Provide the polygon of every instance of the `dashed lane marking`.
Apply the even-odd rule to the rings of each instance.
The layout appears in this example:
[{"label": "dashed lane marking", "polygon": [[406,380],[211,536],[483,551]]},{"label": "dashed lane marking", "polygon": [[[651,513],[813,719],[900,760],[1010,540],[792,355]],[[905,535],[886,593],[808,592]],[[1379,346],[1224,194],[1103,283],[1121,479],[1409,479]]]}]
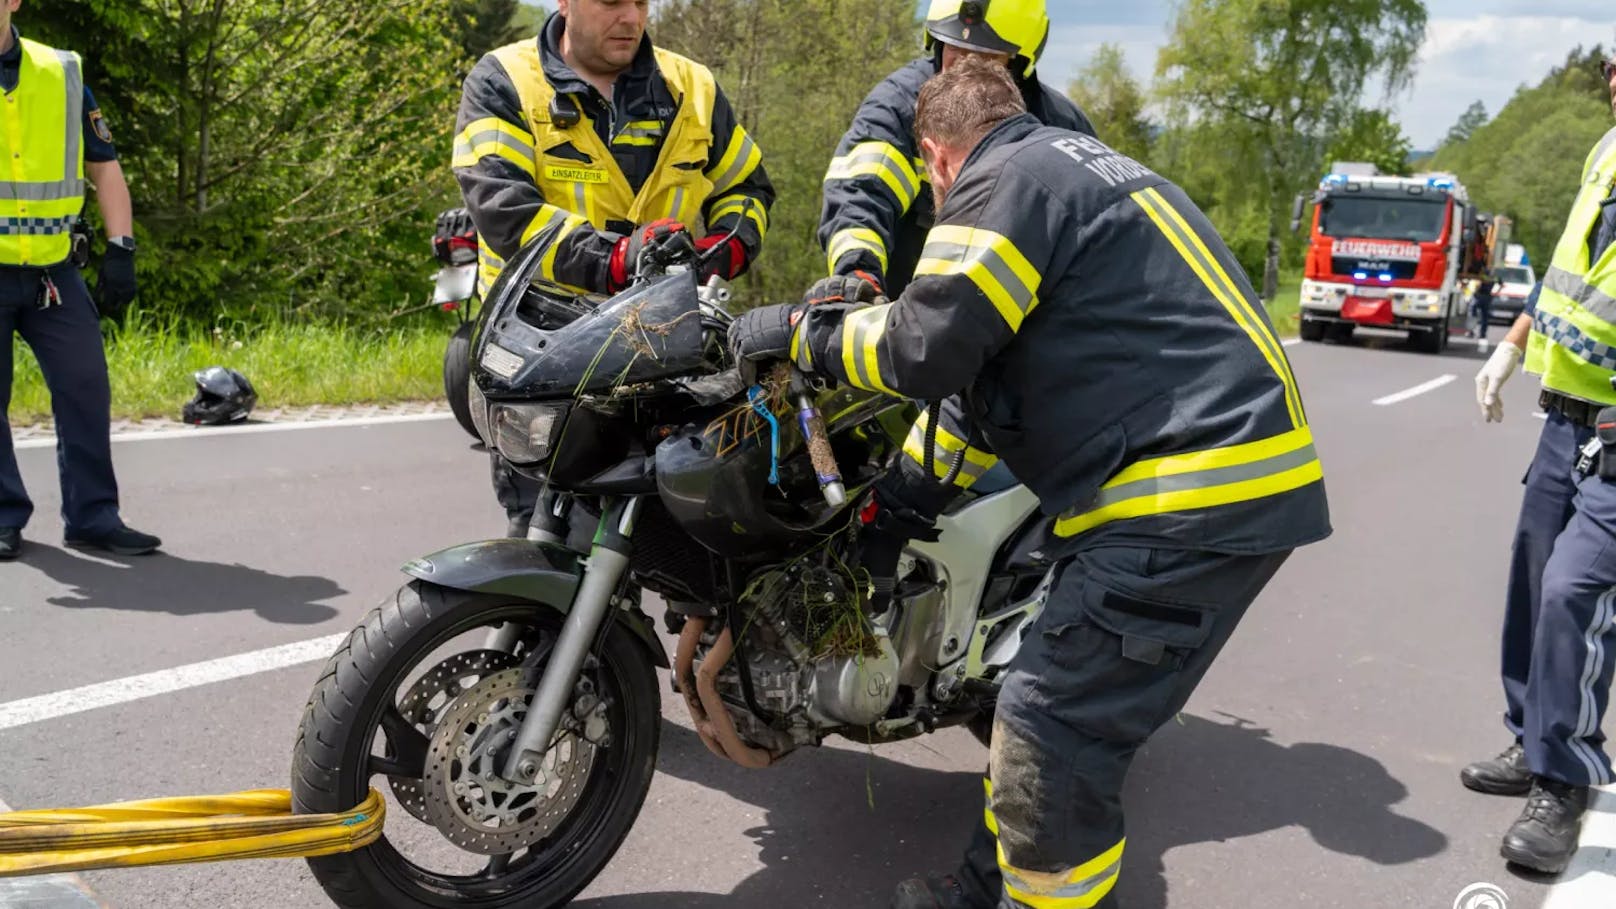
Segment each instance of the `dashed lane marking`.
[{"label": "dashed lane marking", "polygon": [[1372,402],[1378,406],[1390,406],[1430,392],[1445,386],[1455,381],[1457,377],[1452,374],[1446,374],[1435,379],[1407,389],[1377,399]]},{"label": "dashed lane marking", "polygon": [[319,638],[81,687],[0,704],[0,731],[84,712],[325,659],[337,649],[349,634],[345,632]]}]

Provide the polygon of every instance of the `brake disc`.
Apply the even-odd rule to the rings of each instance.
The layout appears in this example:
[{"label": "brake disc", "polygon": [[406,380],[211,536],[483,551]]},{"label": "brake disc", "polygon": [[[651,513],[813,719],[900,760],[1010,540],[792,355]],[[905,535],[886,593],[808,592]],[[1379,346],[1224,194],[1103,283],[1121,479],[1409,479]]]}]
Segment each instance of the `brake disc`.
[{"label": "brake disc", "polygon": [[[430,738],[441,720],[459,698],[481,681],[496,672],[515,667],[521,661],[515,655],[495,650],[477,650],[454,654],[436,665],[414,683],[398,704],[403,717]],[[403,777],[389,777],[388,781],[395,796],[408,813],[424,823],[433,823],[426,813],[426,798],[422,780]]]},{"label": "brake disc", "polygon": [[533,784],[512,784],[498,775],[536,690],[521,683],[521,669],[507,669],[489,676],[456,700],[439,721],[428,752],[424,782],[428,821],[459,848],[480,855],[503,855],[533,845],[554,831],[579,803],[599,748],[567,728],[559,731],[540,763]]}]

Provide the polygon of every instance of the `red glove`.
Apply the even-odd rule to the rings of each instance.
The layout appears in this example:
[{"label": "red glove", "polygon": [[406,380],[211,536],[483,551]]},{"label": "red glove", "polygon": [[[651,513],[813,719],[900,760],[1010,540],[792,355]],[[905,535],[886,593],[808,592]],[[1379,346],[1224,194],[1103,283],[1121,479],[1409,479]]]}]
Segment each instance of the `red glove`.
[{"label": "red glove", "polygon": [[662,244],[675,235],[687,232],[687,228],[679,221],[668,218],[637,227],[631,234],[618,240],[613,249],[608,265],[608,291],[615,294],[626,288],[633,276],[632,271],[637,268],[641,254],[645,250]]},{"label": "red glove", "polygon": [[746,248],[738,237],[729,237],[726,244],[727,234],[709,234],[696,242],[697,250],[705,257],[714,247],[727,246],[727,250],[721,250],[707,259],[701,277],[704,282],[715,274],[727,280],[732,280],[744,273],[749,263]]}]

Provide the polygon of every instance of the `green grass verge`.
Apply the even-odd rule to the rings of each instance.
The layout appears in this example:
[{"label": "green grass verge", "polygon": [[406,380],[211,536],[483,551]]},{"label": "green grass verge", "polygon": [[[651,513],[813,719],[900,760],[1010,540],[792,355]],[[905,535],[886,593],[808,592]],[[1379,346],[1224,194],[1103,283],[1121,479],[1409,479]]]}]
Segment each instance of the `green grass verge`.
[{"label": "green grass verge", "polygon": [[[192,372],[210,365],[224,365],[241,371],[256,385],[261,408],[372,403],[435,399],[441,396],[441,360],[453,322],[436,314],[382,328],[326,323],[279,322],[254,326],[240,325],[205,328],[159,322],[134,315],[124,329],[110,334],[106,344],[114,418],[178,417],[181,405],[193,395]],[[49,417],[49,395],[32,353],[19,340],[14,342],[15,375],[9,417],[13,425],[27,425]],[[1281,337],[1295,337],[1298,328],[1300,275],[1287,272],[1267,310]]]},{"label": "green grass verge", "polygon": [[1286,273],[1281,275],[1275,299],[1268,304],[1268,311],[1277,331],[1282,338],[1294,337],[1298,334],[1300,309],[1299,303],[1302,275],[1295,273]]},{"label": "green grass verge", "polygon": [[[427,313],[427,317],[380,328],[326,323],[279,323],[208,328],[159,323],[152,319],[133,318],[124,330],[111,333],[106,342],[114,418],[179,417],[182,404],[194,394],[193,371],[215,364],[239,369],[256,386],[260,408],[393,402],[439,398],[442,393],[441,366],[444,347],[454,326],[448,319]],[[32,353],[19,340],[13,342],[16,367],[9,416],[13,425],[27,425],[49,416],[49,394]]]}]

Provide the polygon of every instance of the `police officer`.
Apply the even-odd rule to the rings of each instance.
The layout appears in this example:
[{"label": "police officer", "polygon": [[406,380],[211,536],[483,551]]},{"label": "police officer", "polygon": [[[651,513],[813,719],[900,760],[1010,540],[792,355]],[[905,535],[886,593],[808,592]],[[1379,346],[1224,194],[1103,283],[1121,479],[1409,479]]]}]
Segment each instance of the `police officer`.
[{"label": "police officer", "polygon": [[861,275],[895,298],[909,282],[928,230],[936,218],[932,199],[926,189],[927,173],[913,135],[912,124],[919,90],[926,79],[968,57],[985,56],[1010,68],[1030,113],[1045,124],[1090,134],[1095,132],[1083,113],[1065,96],[1039,82],[1034,68],[1047,43],[1050,27],[1044,0],[932,0],[925,18],[926,55],[897,70],[869,93],[841,141],[825,176],[819,240],[827,255],[830,275]]},{"label": "police officer", "polygon": [[[696,247],[710,255],[708,273],[730,278],[742,275],[762,248],[774,195],[759,148],[739,122],[711,72],[702,65],[653,45],[646,34],[648,3],[611,0],[561,0],[537,38],[494,50],[477,64],[465,82],[457,124],[453,166],[480,237],[479,287],[485,293],[509,256],[541,234],[548,248],[539,273],[544,280],[579,293],[613,294],[629,285],[642,249],[705,225]],[[495,489],[508,514],[511,536],[525,536],[538,493],[536,484],[517,475],[496,453],[493,468]]]},{"label": "police officer", "polygon": [[[809,303],[760,308],[738,318],[729,337],[737,357],[749,364],[788,357],[806,372],[868,390],[935,401],[948,398],[958,419],[937,428],[934,468],[963,488],[1001,456],[1038,497],[1049,524],[1045,555],[1061,567],[1043,613],[1001,683],[991,741],[987,812],[958,873],[902,883],[892,904],[896,909],[1082,909],[1106,904],[1124,856],[1121,786],[1134,752],[1157,727],[1180,710],[1247,608],[1293,549],[1330,533],[1322,475],[1295,378],[1252,286],[1206,219],[1179,188],[1084,133],[1044,126],[1026,112],[1019,87],[1002,67],[972,60],[936,76],[920,92],[915,124],[940,210],[912,280],[898,300],[881,303],[867,281],[828,277],[809,292]],[[898,470],[909,478],[911,519],[936,514],[956,489],[927,493],[911,457]],[[877,495],[876,528],[892,503]]]},{"label": "police officer", "polygon": [[[1477,376],[1477,397],[1488,423],[1503,419],[1498,393],[1525,352],[1525,370],[1542,377],[1540,404],[1548,414],[1527,478],[1515,537],[1502,639],[1502,679],[1506,701],[1505,726],[1515,741],[1498,757],[1464,767],[1460,778],[1466,787],[1483,793],[1527,796],[1526,807],[1502,840],[1501,855],[1511,863],[1551,874],[1564,870],[1575,853],[1591,787],[1614,782],[1601,728],[1616,661],[1616,448],[1616,436],[1598,426],[1616,422],[1616,393],[1616,254],[1616,128],[1609,131],[1586,159],[1580,190],[1536,298]],[[1616,113],[1616,58],[1601,64]]]},{"label": "police officer", "polygon": [[109,239],[98,286],[101,315],[114,315],[136,296],[130,195],[102,114],[83,80],[79,56],[22,38],[10,21],[22,0],[0,0],[0,83],[6,115],[0,118],[0,155],[10,167],[0,171],[0,423],[6,430],[0,454],[0,559],[14,559],[21,553],[22,530],[34,510],[18,471],[5,414],[12,384],[12,333],[19,333],[37,357],[51,394],[56,433],[66,544],[132,556],[156,551],[161,541],[122,524],[110,447],[110,389],[97,312],[73,256],[71,228],[83,206],[86,175],[93,184]]}]

